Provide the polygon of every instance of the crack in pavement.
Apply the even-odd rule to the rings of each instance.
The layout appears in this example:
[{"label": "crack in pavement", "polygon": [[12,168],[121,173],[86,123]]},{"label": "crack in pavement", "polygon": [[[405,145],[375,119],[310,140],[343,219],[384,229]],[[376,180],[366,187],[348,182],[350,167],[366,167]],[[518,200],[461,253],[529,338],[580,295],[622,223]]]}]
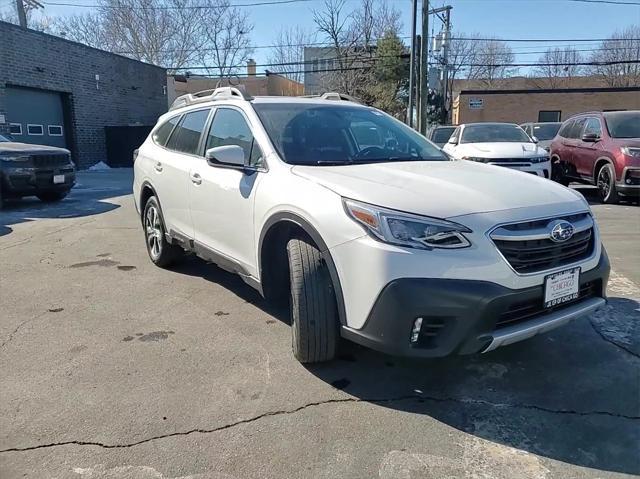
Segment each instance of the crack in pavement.
[{"label": "crack in pavement", "polygon": [[14,337],[21,328],[29,323],[38,319],[47,314],[48,311],[40,314],[32,318],[22,321],[8,336],[0,345],[0,349],[5,347],[9,343],[13,340]]},{"label": "crack in pavement", "polygon": [[640,359],[640,354],[639,354],[609,338],[599,330],[589,317],[589,322],[592,328],[596,333],[598,335],[606,342],[611,344],[625,352],[639,359]]},{"label": "crack in pavement", "polygon": [[380,404],[412,400],[419,401],[429,401],[439,403],[452,402],[462,404],[482,405],[497,408],[511,408],[533,410],[554,414],[562,414],[580,416],[605,416],[633,420],[639,420],[640,416],[634,416],[603,411],[579,411],[562,409],[557,410],[535,405],[519,404],[493,403],[489,401],[480,399],[444,397],[433,397],[422,395],[405,395],[392,398],[356,398],[352,397],[331,399],[308,403],[293,409],[272,411],[209,429],[198,428],[154,436],[130,443],[110,444],[94,441],[83,441],[75,440],[21,447],[14,447],[0,450],[0,453],[19,452],[70,445],[87,446],[94,446],[106,449],[113,449],[130,448],[157,440],[194,434],[209,434],[233,428],[242,425],[252,423],[264,418],[285,415],[295,414],[308,408],[316,407],[329,404],[356,403],[363,403]]}]

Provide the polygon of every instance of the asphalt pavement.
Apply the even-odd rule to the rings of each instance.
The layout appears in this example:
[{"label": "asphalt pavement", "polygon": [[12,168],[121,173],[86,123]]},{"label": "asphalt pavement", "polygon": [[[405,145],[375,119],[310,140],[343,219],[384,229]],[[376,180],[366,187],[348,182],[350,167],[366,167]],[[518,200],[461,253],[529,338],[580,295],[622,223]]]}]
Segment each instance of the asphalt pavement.
[{"label": "asphalt pavement", "polygon": [[61,204],[45,205],[33,200],[10,202],[0,214],[0,478],[151,479],[174,478],[362,478],[403,479],[428,478],[599,478],[636,477],[640,472],[640,210],[637,205],[599,205],[591,188],[579,188],[592,202],[612,264],[609,305],[597,314],[533,339],[481,355],[417,361],[385,356],[354,345],[344,345],[339,359],[327,364],[306,367],[293,360],[286,312],[273,309],[238,278],[192,257],[170,271],[156,268],[149,261],[130,192],[131,170],[79,173],[79,185]]}]

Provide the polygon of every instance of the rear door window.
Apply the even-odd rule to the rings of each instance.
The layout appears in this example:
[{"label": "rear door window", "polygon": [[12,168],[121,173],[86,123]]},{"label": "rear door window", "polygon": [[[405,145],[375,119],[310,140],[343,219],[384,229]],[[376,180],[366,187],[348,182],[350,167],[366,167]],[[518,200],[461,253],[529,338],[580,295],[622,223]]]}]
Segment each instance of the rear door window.
[{"label": "rear door window", "polygon": [[182,120],[176,127],[171,135],[167,144],[167,148],[171,149],[178,152],[195,155],[199,153],[198,150],[199,141],[208,117],[210,110],[206,109],[192,112],[185,114]]},{"label": "rear door window", "polygon": [[573,125],[574,121],[572,120],[568,120],[562,125],[558,133],[558,135],[562,137],[567,138],[569,137],[569,132],[571,129]]},{"label": "rear door window", "polygon": [[572,126],[568,133],[568,138],[574,139],[581,138],[583,129],[586,122],[586,118],[582,118],[575,120],[575,121]]}]

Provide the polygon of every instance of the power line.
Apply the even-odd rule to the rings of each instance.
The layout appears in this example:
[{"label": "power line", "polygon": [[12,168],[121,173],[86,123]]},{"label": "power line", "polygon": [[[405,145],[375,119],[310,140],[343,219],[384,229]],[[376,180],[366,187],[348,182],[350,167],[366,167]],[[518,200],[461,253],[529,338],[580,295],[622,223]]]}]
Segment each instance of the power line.
[{"label": "power line", "polygon": [[258,2],[222,5],[220,6],[204,5],[170,6],[141,6],[131,7],[122,5],[90,4],[82,4],[63,2],[48,1],[42,2],[46,5],[55,6],[65,6],[87,8],[97,8],[118,9],[133,10],[137,9],[142,10],[212,10],[225,8],[238,7],[260,6],[267,5],[276,5],[296,3],[306,2],[310,2],[315,0],[268,0]]},{"label": "power line", "polygon": [[636,38],[614,39],[610,38],[588,39],[514,39],[492,38],[457,37],[452,37],[451,40],[480,41],[512,42],[538,42],[542,43],[551,42],[592,42],[615,41],[636,41],[640,40],[640,38]]},{"label": "power line", "polygon": [[[470,63],[458,64],[462,67],[483,67],[488,68],[511,67],[559,66],[608,66],[628,64],[640,64],[640,58],[633,60],[601,61],[577,62],[555,62],[533,63]],[[326,68],[314,70],[279,71],[270,73],[284,74],[303,73],[314,73],[339,72],[368,69],[373,68],[375,65],[362,65],[360,66],[337,68]],[[170,70],[214,70],[219,67],[214,66],[186,66],[188,67],[166,68]],[[384,57],[373,57],[364,60],[375,62],[382,58],[408,58],[404,56],[393,55]],[[301,64],[298,62],[290,62],[288,63],[277,63],[267,64],[270,66],[291,66]],[[230,66],[224,67],[230,69],[242,68],[247,65],[234,65]],[[436,65],[436,63],[430,63],[430,65]],[[258,66],[267,66],[263,64]]]},{"label": "power line", "polygon": [[636,5],[640,5],[640,2],[628,2],[616,0],[565,0],[567,1],[583,3],[603,4],[626,5],[634,6]]}]

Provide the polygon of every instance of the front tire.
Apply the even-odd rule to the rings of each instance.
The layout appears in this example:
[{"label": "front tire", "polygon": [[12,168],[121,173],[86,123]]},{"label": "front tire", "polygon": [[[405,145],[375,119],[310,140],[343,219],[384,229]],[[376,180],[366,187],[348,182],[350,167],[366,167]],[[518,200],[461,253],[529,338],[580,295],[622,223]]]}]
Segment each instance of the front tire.
[{"label": "front tire", "polygon": [[183,250],[179,246],[173,245],[167,242],[165,234],[165,228],[158,201],[153,195],[148,200],[145,205],[143,215],[143,227],[148,254],[152,262],[157,266],[165,268],[171,265],[183,254]]},{"label": "front tire", "polygon": [[69,194],[69,190],[59,192],[47,192],[41,193],[36,195],[38,199],[39,199],[43,202],[49,203],[52,202],[57,202],[63,199]]},{"label": "front tire", "polygon": [[291,298],[290,306],[291,310],[292,345],[294,356],[302,363],[313,363],[332,360],[336,354],[338,339],[338,321],[337,304],[332,282],[327,265],[317,247],[307,239],[297,238],[290,240],[287,245],[287,249],[289,261]]},{"label": "front tire", "polygon": [[557,161],[552,161],[551,170],[552,168],[551,175],[551,179],[556,182],[566,187],[568,187],[571,181],[570,179],[565,176],[564,172],[564,168],[560,160],[555,160]]},{"label": "front tire", "polygon": [[603,165],[598,172],[596,184],[598,189],[598,193],[602,203],[609,204],[617,203],[619,199],[615,182],[616,177],[614,167],[608,163]]}]

